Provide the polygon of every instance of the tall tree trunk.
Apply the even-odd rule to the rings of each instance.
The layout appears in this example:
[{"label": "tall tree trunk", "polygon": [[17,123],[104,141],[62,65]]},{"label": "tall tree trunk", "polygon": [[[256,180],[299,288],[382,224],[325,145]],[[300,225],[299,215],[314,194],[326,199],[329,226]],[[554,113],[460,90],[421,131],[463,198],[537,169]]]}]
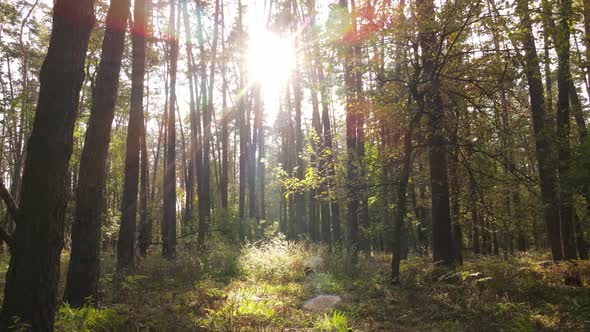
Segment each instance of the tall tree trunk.
[{"label": "tall tree trunk", "polygon": [[559,207],[561,240],[563,256],[564,259],[573,259],[577,258],[576,247],[576,242],[573,221],[574,212],[573,199],[573,194],[568,181],[570,170],[571,157],[570,138],[570,86],[571,79],[570,70],[570,25],[572,8],[572,4],[571,0],[560,0],[560,22],[556,40],[555,40],[558,57],[558,75],[557,80],[558,90],[557,125],[557,140],[559,186],[560,192]]},{"label": "tall tree trunk", "polygon": [[147,254],[147,251],[152,241],[152,221],[149,215],[148,206],[149,180],[149,162],[147,148],[147,140],[146,125],[142,116],[142,133],[140,142],[141,146],[140,193],[140,226],[138,238],[140,255],[144,258]]},{"label": "tall tree trunk", "polygon": [[[584,33],[584,40],[586,52],[586,59],[585,67],[587,76],[590,76],[590,0],[583,0],[583,11]],[[590,78],[588,77],[585,79],[587,80]]]},{"label": "tall tree trunk", "polygon": [[191,142],[189,150],[189,164],[187,172],[186,187],[186,198],[185,209],[183,217],[185,224],[188,228],[192,228],[192,225],[187,225],[193,221],[194,211],[194,197],[195,175],[198,161],[196,154],[200,149],[200,144],[198,135],[200,124],[197,113],[195,95],[195,69],[192,51],[193,46],[191,37],[192,33],[187,5],[188,1],[182,1],[183,20],[186,40],[187,73],[187,77],[189,84],[189,106],[191,130],[190,140]]},{"label": "tall tree trunk", "polygon": [[[215,74],[217,50],[220,5],[219,0],[215,0],[215,5],[214,24],[213,37],[211,49],[211,59],[209,77],[209,88],[207,93],[204,89],[201,94],[208,96],[208,99],[204,99],[203,122],[203,162],[202,166],[204,178],[202,182],[203,187],[201,192],[203,195],[199,197],[199,224],[198,241],[201,245],[209,232],[211,213],[210,162],[211,142],[212,138],[211,131],[212,116],[214,111],[213,99],[213,95],[215,83]],[[201,26],[201,17],[203,10],[199,10],[198,21]],[[202,32],[202,26],[198,29]]]},{"label": "tall tree trunk", "polygon": [[264,179],[259,176],[264,176],[263,152],[264,144],[264,137],[263,116],[264,108],[262,96],[262,89],[260,85],[258,85],[255,90],[254,122],[253,139],[252,149],[254,150],[252,154],[253,161],[251,164],[255,173],[253,177],[255,189],[254,188],[255,195],[252,199],[254,202],[254,216],[257,222],[263,219],[262,214],[264,208],[263,204],[264,200],[263,196],[264,190]]},{"label": "tall tree trunk", "polygon": [[[245,211],[246,179],[247,151],[247,134],[245,117],[246,109],[245,96],[241,95],[238,98],[238,104],[236,117],[239,134],[239,202],[239,232],[240,240],[243,241],[245,234],[244,226],[245,220]],[[245,46],[242,11],[242,1],[238,0],[238,42],[240,50],[244,50]],[[238,91],[244,91],[245,85],[245,60],[240,58],[239,67],[239,78]]]},{"label": "tall tree trunk", "polygon": [[[251,220],[258,220],[257,210],[256,183],[256,152],[258,145],[257,138],[258,140],[256,121],[258,120],[258,116],[262,110],[262,98],[259,84],[255,84],[251,89],[253,104],[248,113],[247,119],[248,127],[248,163],[247,168],[248,176],[248,215]],[[250,127],[250,113],[252,113],[252,109],[253,107],[254,118],[253,125]]]},{"label": "tall tree trunk", "polygon": [[325,229],[329,229],[331,223],[332,231],[332,240],[336,243],[340,243],[342,239],[340,227],[340,212],[338,204],[334,197],[335,183],[335,153],[333,145],[330,118],[329,97],[329,91],[325,81],[322,61],[320,57],[319,46],[316,39],[314,39],[314,50],[321,102],[322,112],[321,116],[323,129],[323,145],[327,152],[325,161],[327,178],[326,180],[328,195],[326,202],[322,204],[322,225],[326,224]]},{"label": "tall tree trunk", "polygon": [[370,242],[366,232],[369,230],[369,215],[368,196],[366,178],[365,147],[365,136],[364,125],[366,121],[366,114],[370,111],[360,105],[366,105],[364,102],[362,76],[362,57],[361,48],[358,43],[357,22],[357,13],[355,0],[351,0],[351,20],[353,37],[355,41],[352,46],[353,75],[354,77],[352,81],[354,90],[355,98],[356,137],[356,145],[357,191],[359,195],[358,200],[359,204],[358,211],[358,224],[360,232],[359,237],[359,249],[363,251],[367,256],[370,252]]},{"label": "tall tree trunk", "polygon": [[131,102],[128,129],[127,134],[125,167],[123,193],[121,207],[121,223],[117,246],[117,269],[121,271],[134,268],[135,238],[137,203],[140,166],[141,139],[143,135],[143,103],[145,68],[145,56],[147,25],[145,0],[135,0],[134,9],[134,18],[132,32],[132,51],[133,55],[132,72]]},{"label": "tall tree trunk", "polygon": [[48,52],[40,71],[40,91],[35,118],[27,149],[22,182],[21,201],[15,233],[16,241],[6,278],[3,303],[0,315],[0,330],[9,330],[14,317],[18,317],[20,322],[29,324],[32,330],[52,331],[57,303],[57,290],[60,272],[60,255],[63,244],[64,216],[66,206],[65,181],[73,146],[73,133],[81,87],[84,80],[84,66],[90,33],[94,24],[94,0],[62,0],[54,4],[52,31]]},{"label": "tall tree trunk", "polygon": [[459,220],[460,212],[460,192],[461,186],[459,174],[459,155],[460,153],[458,143],[458,119],[454,119],[454,127],[451,157],[449,168],[451,203],[451,211],[453,231],[452,230],[454,254],[457,264],[462,265],[463,263],[463,257],[462,253],[463,247],[463,241],[461,225]]},{"label": "tall tree trunk", "polygon": [[130,4],[129,0],[112,0],[107,17],[106,29],[102,46],[102,52],[101,61],[98,68],[96,83],[93,93],[93,101],[80,162],[79,181],[76,196],[75,220],[72,226],[72,248],[64,298],[66,302],[75,307],[82,307],[88,299],[93,303],[98,300],[98,282],[100,267],[100,251],[101,229],[104,208],[102,204],[104,200],[106,175],[106,163],[119,80],[127,22]]},{"label": "tall tree trunk", "polygon": [[552,151],[550,137],[551,127],[547,121],[545,101],[543,94],[543,84],[541,78],[541,72],[534,39],[529,9],[528,0],[517,0],[517,12],[520,18],[523,29],[523,38],[522,42],[525,49],[525,56],[524,65],[529,87],[529,94],[533,124],[533,130],[535,135],[536,153],[539,168],[539,172],[541,192],[544,209],[544,216],[549,242],[554,260],[561,260],[563,256],[561,244],[559,215],[557,204],[557,181],[555,171],[552,165]]},{"label": "tall tree trunk", "polygon": [[178,53],[178,40],[176,30],[176,0],[170,0],[169,40],[170,56],[170,94],[168,107],[167,132],[166,166],[163,181],[164,192],[163,213],[163,223],[165,231],[162,235],[163,240],[162,251],[163,258],[174,259],[176,255],[176,122],[175,118],[176,96],[176,80]]},{"label": "tall tree trunk", "polygon": [[[299,180],[303,180],[304,176],[304,168],[302,156],[304,140],[302,128],[302,102],[301,79],[299,71],[299,67],[297,64],[293,80],[294,105],[295,115],[295,125],[294,129],[295,133],[295,146],[296,176]],[[307,233],[307,218],[304,197],[305,199],[304,193],[296,192],[294,195],[295,202],[296,234],[299,236]]]},{"label": "tall tree trunk", "polygon": [[[392,267],[392,277],[391,281],[395,284],[399,282],[401,254],[402,248],[402,235],[404,231],[404,227],[406,211],[406,202],[408,182],[410,178],[413,149],[412,143],[415,126],[419,123],[422,115],[422,110],[419,110],[418,113],[413,116],[404,138],[404,149],[403,162],[399,180],[398,191],[396,206],[396,215],[394,219]],[[408,104],[411,102],[408,99]]]},{"label": "tall tree trunk", "polygon": [[[350,247],[356,252],[359,248],[359,228],[358,221],[359,199],[357,193],[357,180],[358,175],[357,170],[358,166],[357,155],[357,129],[356,131],[357,121],[356,99],[354,96],[354,82],[355,78],[353,68],[353,48],[348,41],[344,41],[343,50],[345,83],[346,93],[346,137],[347,155],[348,199],[348,217],[349,237]],[[345,24],[350,25],[352,24],[348,10],[348,0],[339,0],[340,9],[345,18]]]},{"label": "tall tree trunk", "polygon": [[419,22],[421,22],[419,42],[422,52],[423,69],[425,77],[429,81],[429,86],[425,94],[425,108],[431,110],[429,114],[430,140],[429,145],[429,161],[431,189],[433,241],[433,261],[441,261],[447,265],[452,265],[455,261],[451,231],[451,222],[449,196],[447,142],[444,132],[445,112],[442,97],[440,93],[440,83],[437,72],[437,64],[435,59],[437,50],[436,37],[432,30],[432,25],[435,20],[434,4],[432,0],[420,0],[417,4],[417,14]]},{"label": "tall tree trunk", "polygon": [[228,87],[227,80],[227,62],[225,46],[225,27],[224,2],[222,0],[221,9],[221,38],[222,58],[223,58],[221,71],[222,79],[222,102],[221,125],[221,159],[222,167],[221,165],[220,188],[221,206],[222,210],[228,210],[229,192],[228,188],[229,186],[229,132],[229,113],[227,107],[227,91]]}]

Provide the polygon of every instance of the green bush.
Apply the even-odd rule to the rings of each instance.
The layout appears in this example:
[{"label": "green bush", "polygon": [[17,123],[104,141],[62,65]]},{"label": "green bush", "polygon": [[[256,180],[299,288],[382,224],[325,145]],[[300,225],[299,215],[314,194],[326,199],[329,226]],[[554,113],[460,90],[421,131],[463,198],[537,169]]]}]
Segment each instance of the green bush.
[{"label": "green bush", "polygon": [[73,308],[68,305],[61,306],[56,314],[55,327],[55,331],[76,331],[80,332],[101,331],[126,331],[127,318],[114,310],[109,308],[101,309],[96,309],[92,307],[85,307],[78,309]]},{"label": "green bush", "polygon": [[350,330],[348,324],[348,320],[347,316],[343,313],[339,311],[334,311],[331,315],[327,314],[323,314],[325,316],[314,324],[314,330],[322,332],[346,332]]},{"label": "green bush", "polygon": [[276,238],[257,244],[248,244],[243,248],[239,263],[240,270],[247,278],[259,280],[286,282],[301,279],[305,274],[305,259],[311,256],[310,252],[305,249],[304,244],[286,241],[282,238]]}]

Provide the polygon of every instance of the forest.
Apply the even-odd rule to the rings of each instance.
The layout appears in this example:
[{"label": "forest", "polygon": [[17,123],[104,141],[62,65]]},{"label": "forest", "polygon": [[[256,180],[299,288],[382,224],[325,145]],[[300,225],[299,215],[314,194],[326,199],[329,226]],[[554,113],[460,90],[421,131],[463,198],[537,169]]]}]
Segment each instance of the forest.
[{"label": "forest", "polygon": [[0,331],[590,331],[590,142],[587,125],[590,118],[590,0],[0,0],[0,289]]}]

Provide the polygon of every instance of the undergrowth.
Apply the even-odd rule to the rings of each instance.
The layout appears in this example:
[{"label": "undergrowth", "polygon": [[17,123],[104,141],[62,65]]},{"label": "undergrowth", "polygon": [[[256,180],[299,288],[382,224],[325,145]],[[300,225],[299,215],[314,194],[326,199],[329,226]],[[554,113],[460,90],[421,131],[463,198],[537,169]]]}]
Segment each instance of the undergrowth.
[{"label": "undergrowth", "polygon": [[[103,257],[98,308],[75,309],[63,304],[56,315],[55,331],[283,331],[287,330],[328,331],[427,331],[435,330],[524,331],[590,330],[590,263],[581,261],[556,264],[537,254],[523,254],[507,260],[484,256],[467,256],[465,265],[452,270],[432,264],[429,258],[411,257],[401,263],[401,283],[393,287],[389,281],[390,255],[379,253],[368,256],[360,255],[354,260],[345,248],[331,248],[306,242],[293,243],[276,236],[261,242],[247,244],[241,247],[217,241],[209,243],[204,250],[188,249],[180,251],[176,261],[166,261],[155,252],[140,261],[133,273],[124,277],[116,275],[114,256],[107,254]],[[342,301],[325,312],[310,312],[302,308],[303,302],[320,294],[341,296]],[[576,275],[582,286],[572,286],[566,281]],[[7,262],[6,257],[2,257],[0,267],[5,273]],[[67,266],[66,254],[62,265]]]}]

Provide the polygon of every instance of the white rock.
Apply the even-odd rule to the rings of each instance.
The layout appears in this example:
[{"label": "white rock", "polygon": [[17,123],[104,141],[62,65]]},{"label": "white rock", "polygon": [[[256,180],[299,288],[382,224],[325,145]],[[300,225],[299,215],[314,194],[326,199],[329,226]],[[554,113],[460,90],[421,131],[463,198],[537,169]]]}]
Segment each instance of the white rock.
[{"label": "white rock", "polygon": [[303,305],[303,309],[305,309],[314,312],[324,312],[329,310],[333,308],[336,304],[342,300],[340,296],[330,295],[319,295],[315,297],[306,301]]}]

